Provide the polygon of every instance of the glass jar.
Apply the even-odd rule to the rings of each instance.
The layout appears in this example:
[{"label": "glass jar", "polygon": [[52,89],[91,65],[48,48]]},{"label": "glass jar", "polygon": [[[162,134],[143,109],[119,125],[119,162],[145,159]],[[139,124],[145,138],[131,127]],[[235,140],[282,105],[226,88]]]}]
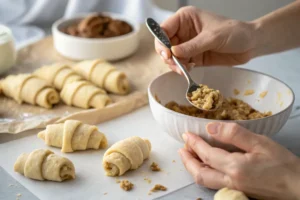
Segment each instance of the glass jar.
[{"label": "glass jar", "polygon": [[11,30],[7,27],[3,25],[0,25],[0,74],[2,74],[8,70],[15,64],[16,58],[16,51],[15,47],[14,40]]}]

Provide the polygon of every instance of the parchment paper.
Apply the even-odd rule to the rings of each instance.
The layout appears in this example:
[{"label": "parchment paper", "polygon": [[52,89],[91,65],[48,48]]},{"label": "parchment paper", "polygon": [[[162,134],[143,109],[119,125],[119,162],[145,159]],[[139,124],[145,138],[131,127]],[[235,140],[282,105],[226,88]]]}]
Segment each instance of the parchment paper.
[{"label": "parchment paper", "polygon": [[[136,53],[129,57],[112,63],[127,75],[131,84],[131,93],[125,96],[110,95],[114,103],[103,109],[90,109],[86,110],[67,106],[62,103],[49,110],[36,106],[25,104],[19,105],[13,100],[0,95],[0,133],[18,133],[27,130],[38,128],[42,128],[49,124],[63,121],[67,119],[75,119],[83,121],[84,123],[95,124],[117,117],[123,114],[128,113],[148,103],[147,94],[147,87],[151,80],[161,73],[168,71],[168,69],[154,51],[153,37],[143,25],[140,34],[140,45]],[[31,72],[45,64],[49,64],[55,62],[73,62],[57,54],[54,48],[52,36],[49,37],[21,49],[18,52],[17,64],[5,75],[2,78],[9,74],[27,73]]]}]

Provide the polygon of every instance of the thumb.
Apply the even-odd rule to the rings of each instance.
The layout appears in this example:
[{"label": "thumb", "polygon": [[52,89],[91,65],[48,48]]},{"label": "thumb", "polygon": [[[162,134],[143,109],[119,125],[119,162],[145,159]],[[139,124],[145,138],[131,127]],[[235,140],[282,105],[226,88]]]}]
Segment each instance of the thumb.
[{"label": "thumb", "polygon": [[216,42],[216,37],[211,36],[213,35],[207,35],[209,34],[204,32],[197,35],[197,36],[185,42],[178,45],[174,46],[171,48],[172,52],[176,57],[181,58],[189,58],[195,56],[204,52],[215,48],[217,41]]},{"label": "thumb", "polygon": [[219,141],[227,144],[231,144],[247,152],[250,152],[254,150],[254,148],[261,148],[259,147],[265,148],[265,142],[266,142],[261,135],[256,134],[246,129],[235,123],[222,123],[219,122],[215,123],[209,123],[206,127],[208,133],[215,139]]}]

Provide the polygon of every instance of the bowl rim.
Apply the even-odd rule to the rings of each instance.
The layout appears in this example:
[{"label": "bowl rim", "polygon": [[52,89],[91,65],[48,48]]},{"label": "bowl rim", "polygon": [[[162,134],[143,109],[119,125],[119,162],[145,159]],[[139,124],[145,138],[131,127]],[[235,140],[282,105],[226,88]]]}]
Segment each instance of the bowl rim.
[{"label": "bowl rim", "polygon": [[138,22],[131,19],[123,15],[117,13],[109,12],[100,12],[99,13],[110,16],[114,18],[121,19],[125,21],[131,25],[133,29],[133,31],[129,33],[119,36],[104,38],[88,38],[78,37],[70,35],[67,34],[58,29],[59,26],[64,23],[70,21],[81,19],[88,16],[99,12],[91,12],[91,13],[78,14],[74,16],[70,17],[64,17],[59,19],[53,23],[52,28],[52,35],[55,32],[59,34],[64,37],[75,40],[83,42],[92,43],[98,42],[101,43],[116,42],[119,40],[123,40],[131,37],[139,33],[140,29],[140,25]]},{"label": "bowl rim", "polygon": [[[157,101],[151,92],[151,88],[154,82],[159,78],[168,74],[172,73],[176,73],[177,72],[170,71],[162,74],[153,79],[150,83],[148,87],[148,95],[150,99],[150,101],[154,102],[156,104],[165,111],[169,113],[174,114],[180,117],[190,118],[190,119],[210,122],[214,121],[232,123],[236,123],[236,122],[240,123],[253,122],[261,120],[263,120],[276,117],[276,116],[280,115],[288,110],[293,106],[295,99],[295,95],[293,90],[289,85],[277,78],[262,72],[257,71],[240,67],[227,67],[229,68],[233,68],[236,70],[242,70],[260,74],[274,79],[283,84],[291,91],[292,95],[292,100],[290,104],[284,109],[273,115],[257,119],[243,120],[225,120],[209,119],[196,117],[176,112],[167,108]],[[224,66],[201,66],[203,69],[203,67],[212,68],[224,68]]]}]

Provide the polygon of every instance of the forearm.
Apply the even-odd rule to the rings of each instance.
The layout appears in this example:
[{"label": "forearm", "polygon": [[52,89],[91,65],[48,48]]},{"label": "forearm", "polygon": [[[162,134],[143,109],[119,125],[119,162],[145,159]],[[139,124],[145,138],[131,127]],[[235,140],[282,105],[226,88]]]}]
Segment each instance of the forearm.
[{"label": "forearm", "polygon": [[294,2],[280,9],[279,9],[252,22],[255,27],[255,48],[253,51],[253,57],[279,52],[287,50],[298,47],[300,47],[300,0]]}]

